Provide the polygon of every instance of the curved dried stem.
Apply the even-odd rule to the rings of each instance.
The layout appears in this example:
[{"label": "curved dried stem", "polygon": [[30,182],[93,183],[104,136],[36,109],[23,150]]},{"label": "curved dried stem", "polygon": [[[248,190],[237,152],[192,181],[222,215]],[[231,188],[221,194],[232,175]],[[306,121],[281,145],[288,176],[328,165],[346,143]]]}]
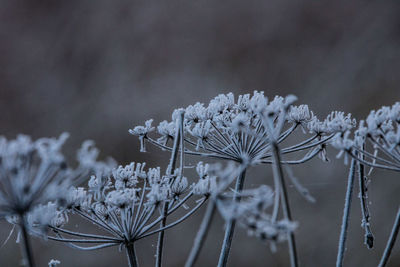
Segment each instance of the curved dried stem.
[{"label": "curved dried stem", "polygon": [[396,217],[395,222],[394,222],[390,237],[389,238],[383,255],[379,264],[378,267],[382,267],[386,266],[387,263],[391,254],[393,248],[400,229],[400,206],[399,208]]},{"label": "curved dried stem", "polygon": [[[218,267],[222,267],[226,266],[231,246],[235,227],[236,223],[236,219],[230,219],[226,224],[226,226],[224,238],[223,243],[220,254],[218,265]],[[241,201],[240,200],[240,192],[241,192],[243,188],[246,170],[247,169],[243,169],[236,181],[235,189],[233,199],[232,201],[237,202]]]},{"label": "curved dried stem", "polygon": [[343,215],[339,242],[338,251],[336,265],[337,267],[341,267],[343,266],[343,262],[345,249],[345,245],[347,237],[347,233],[349,221],[349,217],[351,205],[353,189],[354,186],[355,168],[356,159],[354,157],[351,162],[350,170],[349,171],[347,188],[345,202]]},{"label": "curved dried stem", "polygon": [[185,267],[192,267],[195,263],[197,259],[201,249],[205,241],[210,225],[215,213],[216,208],[216,204],[214,199],[211,199],[209,202],[201,224],[199,229],[197,233],[191,250],[188,258],[185,264]]}]

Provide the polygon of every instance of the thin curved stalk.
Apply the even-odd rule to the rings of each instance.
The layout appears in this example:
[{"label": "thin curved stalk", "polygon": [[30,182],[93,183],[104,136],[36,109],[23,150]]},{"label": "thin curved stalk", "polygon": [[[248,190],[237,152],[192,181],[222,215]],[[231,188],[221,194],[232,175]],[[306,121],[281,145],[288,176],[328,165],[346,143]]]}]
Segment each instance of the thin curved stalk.
[{"label": "thin curved stalk", "polygon": [[349,217],[351,205],[353,189],[354,185],[355,168],[355,164],[356,160],[354,157],[351,162],[350,170],[349,171],[347,188],[345,202],[343,215],[339,242],[338,251],[336,265],[337,267],[341,267],[343,266],[343,262],[345,249],[345,245],[347,237],[347,233],[349,221]]},{"label": "thin curved stalk", "polygon": [[[193,195],[193,191],[191,191],[181,200],[174,206],[171,209],[171,206],[168,210],[167,215],[168,216],[178,209],[180,207]],[[140,232],[139,235],[140,235],[147,231],[153,227],[163,219],[163,217],[161,216],[156,219],[150,224],[144,227],[143,228]]]},{"label": "thin curved stalk", "polygon": [[284,141],[290,134],[294,132],[294,131],[298,126],[299,124],[298,123],[294,123],[290,128],[283,133],[282,133],[278,139],[278,143],[280,143]]},{"label": "thin curved stalk", "polygon": [[136,229],[136,227],[138,223],[139,215],[141,211],[144,201],[145,192],[147,184],[147,179],[145,179],[144,182],[143,188],[141,194],[140,202],[138,207],[136,211],[136,215],[132,225],[131,232],[133,233]]},{"label": "thin curved stalk", "polygon": [[133,242],[132,244],[130,244],[126,245],[126,251],[128,259],[129,265],[131,267],[137,267],[139,266],[138,263],[136,254]]},{"label": "thin curved stalk", "polygon": [[[385,147],[372,137],[367,140],[372,140],[372,143],[377,145],[381,150],[381,151],[389,157],[398,162],[399,163],[400,163],[400,159],[398,158]],[[388,144],[386,141],[385,142]]]},{"label": "thin curved stalk", "polygon": [[[169,164],[167,170],[167,175],[171,175],[174,171],[177,159],[178,152],[179,148],[179,142],[182,143],[184,142],[179,140],[185,138],[180,133],[183,132],[183,124],[184,114],[182,111],[177,122],[176,132],[172,151]],[[156,254],[156,262],[155,267],[161,267],[162,261],[162,256],[164,240],[164,231],[161,231],[158,236]],[[168,203],[164,202],[162,209],[162,219],[160,224],[160,228],[165,227],[166,223],[167,216],[168,210]],[[182,153],[184,153],[184,149],[182,146]]]},{"label": "thin curved stalk", "polygon": [[[390,161],[374,155],[368,152],[364,150],[366,149],[361,149],[356,146],[353,146],[353,149],[359,153],[364,155],[369,158],[375,161],[382,161],[380,162],[385,163],[392,166],[392,167],[396,167],[400,165],[394,163]],[[363,158],[364,160],[364,157]]]},{"label": "thin curved stalk", "polygon": [[398,172],[400,172],[400,168],[397,168],[389,166],[379,164],[375,164],[362,159],[355,155],[350,151],[348,151],[348,153],[351,157],[356,159],[363,164],[370,167],[383,169],[390,170]]},{"label": "thin curved stalk", "polygon": [[101,240],[97,239],[67,239],[63,237],[58,233],[57,235],[58,237],[47,236],[46,238],[50,240],[62,242],[75,243],[86,243],[88,244],[97,243],[101,244],[108,243],[118,244],[122,242],[120,241]]},{"label": "thin curved stalk", "polygon": [[206,211],[199,229],[196,235],[193,246],[190,253],[188,258],[185,264],[185,267],[192,267],[195,263],[197,259],[206,237],[212,220],[215,213],[216,207],[216,203],[214,199],[211,199],[208,204],[207,207]]},{"label": "thin curved stalk", "polygon": [[104,244],[88,247],[84,247],[76,245],[72,243],[66,243],[68,246],[72,248],[81,250],[86,251],[90,251],[97,250],[101,249],[116,246],[120,244],[116,243]]},{"label": "thin curved stalk", "polygon": [[[236,223],[236,219],[231,219],[227,222],[226,226],[225,233],[218,264],[218,267],[222,267],[226,266],[230,250]],[[234,203],[235,202],[239,202],[240,200],[240,192],[241,192],[243,188],[246,170],[245,168],[240,174],[236,181],[235,190],[233,198]]]},{"label": "thin curved stalk", "polygon": [[[204,157],[216,158],[221,159],[226,159],[230,160],[232,159],[218,154],[207,153],[197,152],[186,149],[185,150],[185,154],[194,155]],[[156,141],[150,138],[151,137],[146,137],[146,141],[147,140],[154,145],[164,150],[166,150],[172,152],[173,152],[173,148],[160,144]]]},{"label": "thin curved stalk", "polygon": [[159,232],[164,231],[182,222],[188,218],[203,205],[207,198],[204,198],[194,208],[179,219],[163,227],[148,233],[145,233],[137,238],[135,239],[138,240],[144,238],[151,235],[155,234]]},{"label": "thin curved stalk", "polygon": [[389,238],[383,255],[379,264],[378,267],[385,267],[388,261],[395,243],[397,237],[400,229],[400,207],[399,207],[395,221],[393,225],[393,226],[390,237]]},{"label": "thin curved stalk", "polygon": [[25,255],[24,256],[27,263],[27,266],[32,267],[34,267],[35,266],[32,253],[30,242],[27,230],[26,224],[26,220],[24,216],[22,215],[20,215],[20,228],[23,240],[23,246]]},{"label": "thin curved stalk", "polygon": [[95,220],[89,216],[77,209],[74,209],[74,211],[80,215],[80,216],[93,223],[112,234],[115,234],[121,237],[121,238],[125,238],[121,234],[111,227],[107,225],[107,223],[102,220],[93,210],[92,214],[100,221]]},{"label": "thin curved stalk", "polygon": [[[320,148],[315,148],[313,152],[312,150],[311,153],[307,154],[302,158],[297,160],[293,160],[287,161],[281,160],[281,162],[282,164],[295,165],[301,164],[306,162],[314,158],[321,150]],[[270,164],[274,162],[271,160],[263,160],[259,163]]]},{"label": "thin curved stalk", "polygon": [[57,232],[61,232],[67,234],[79,237],[86,237],[96,239],[100,239],[114,241],[120,241],[123,239],[119,239],[111,237],[98,235],[91,234],[87,234],[75,232],[60,228],[51,226],[48,227],[54,230],[53,231]]},{"label": "thin curved stalk", "polygon": [[[275,141],[271,144],[273,156],[273,172],[274,176],[278,177],[279,182],[281,199],[282,207],[284,218],[290,221],[292,220],[292,218],[287,194],[287,190],[284,178],[279,148],[277,143]],[[291,265],[293,267],[298,267],[298,261],[295,242],[295,237],[293,232],[288,233],[288,239],[290,259]]]}]

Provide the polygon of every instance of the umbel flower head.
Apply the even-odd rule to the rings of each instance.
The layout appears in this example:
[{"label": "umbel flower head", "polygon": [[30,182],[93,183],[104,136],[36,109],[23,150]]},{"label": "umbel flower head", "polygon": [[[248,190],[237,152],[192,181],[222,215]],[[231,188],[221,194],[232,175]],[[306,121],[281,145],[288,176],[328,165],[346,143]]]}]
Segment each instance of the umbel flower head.
[{"label": "umbel flower head", "polygon": [[74,169],[68,166],[64,157],[61,151],[62,146],[68,137],[68,133],[64,133],[58,138],[42,138],[32,142],[31,137],[24,135],[19,135],[15,140],[8,140],[4,137],[0,137],[0,218],[9,216],[9,221],[16,221],[10,217],[14,216],[19,217],[34,209],[35,207],[40,208],[40,205],[49,205],[46,203],[62,200],[66,192],[70,186],[82,180],[91,171],[99,171],[105,168],[108,164],[96,161],[98,150],[93,147],[92,141],[86,141],[78,152],[78,159],[79,163],[78,167]]},{"label": "umbel flower head", "polygon": [[[208,197],[201,194],[194,207],[190,208],[183,216],[163,227],[156,228],[164,217],[160,208],[166,203],[169,209],[165,216],[169,216],[185,204],[188,199],[196,194],[194,186],[189,186],[188,180],[178,170],[169,175],[162,175],[160,167],[145,169],[145,163],[132,163],[125,166],[120,166],[107,173],[93,175],[88,183],[88,189],[71,187],[68,193],[66,210],[52,210],[54,217],[49,217],[47,225],[55,235],[47,235],[48,239],[65,242],[74,247],[85,250],[91,250],[120,245],[128,247],[138,240],[170,228],[183,221],[201,207]],[[109,235],[97,235],[72,231],[63,228],[67,222],[66,213],[74,213],[98,226]],[[97,245],[86,247],[78,246],[74,243],[93,244]],[[66,235],[80,238],[78,239],[71,239],[64,236]]]},{"label": "umbel flower head", "polygon": [[339,155],[346,153],[366,166],[391,170],[400,172],[400,101],[390,107],[388,106],[384,106],[380,109],[371,111],[365,121],[361,120],[357,129],[353,134],[349,131],[342,134],[337,134],[332,143],[334,147],[341,151]]},{"label": "umbel flower head", "polygon": [[[355,125],[355,120],[341,112],[333,112],[323,121],[319,121],[307,105],[293,106],[296,97],[290,95],[285,98],[277,95],[271,102],[266,98],[263,92],[254,91],[253,95],[247,94],[238,96],[237,101],[232,93],[219,95],[210,101],[207,107],[201,103],[196,103],[184,109],[178,109],[173,112],[171,122],[163,121],[157,126],[157,131],[160,137],[153,139],[150,134],[155,128],[151,126],[152,120],[146,121],[146,126],[138,126],[130,130],[131,134],[139,136],[141,144],[141,150],[144,151],[144,145],[146,141],[166,150],[172,151],[172,147],[168,145],[169,140],[173,140],[177,125],[177,113],[184,111],[184,139],[186,147],[185,153],[189,154],[230,160],[246,164],[271,163],[271,152],[270,141],[275,138],[278,143],[285,141],[300,125],[304,132],[310,132],[312,136],[297,145],[281,149],[283,154],[301,151],[308,151],[305,157],[289,163],[297,164],[308,160],[318,154],[325,159],[325,142],[338,132],[344,132]],[[268,128],[275,129],[272,133]]]}]

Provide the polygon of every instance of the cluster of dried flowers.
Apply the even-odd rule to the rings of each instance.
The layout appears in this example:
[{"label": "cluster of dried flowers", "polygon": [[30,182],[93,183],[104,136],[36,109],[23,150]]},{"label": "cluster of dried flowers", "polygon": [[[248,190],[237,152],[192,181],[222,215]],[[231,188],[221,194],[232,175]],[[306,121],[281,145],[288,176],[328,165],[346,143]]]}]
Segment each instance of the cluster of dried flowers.
[{"label": "cluster of dried flowers", "polygon": [[[347,131],[341,134],[337,134],[332,141],[332,145],[336,148],[340,150],[338,157],[344,155],[346,164],[348,161],[348,157],[352,159],[349,175],[342,229],[337,260],[337,265],[342,267],[345,247],[346,234],[351,202],[352,191],[357,168],[362,216],[362,226],[365,231],[365,244],[371,249],[374,243],[374,237],[371,230],[370,223],[370,215],[368,207],[367,195],[369,178],[374,168],[400,172],[400,102],[396,102],[392,107],[384,106],[376,111],[373,109],[365,120],[360,120],[358,127],[354,132]],[[378,266],[385,266],[387,263],[400,228],[400,206],[387,245],[380,262]],[[364,168],[370,168],[368,172]]]},{"label": "cluster of dried flowers", "polygon": [[[350,114],[333,111],[323,121],[317,118],[307,105],[294,106],[295,96],[276,97],[270,101],[259,91],[252,94],[239,95],[236,100],[232,93],[218,95],[206,105],[199,103],[175,110],[170,121],[163,121],[156,127],[152,126],[153,119],[146,121],[144,126],[136,126],[128,132],[139,137],[141,151],[145,153],[147,142],[171,154],[164,172],[160,167],[147,168],[145,163],[131,163],[125,166],[118,166],[113,160],[97,161],[98,151],[90,141],[86,141],[78,152],[78,167],[70,168],[60,150],[68,136],[64,134],[57,139],[43,138],[33,142],[28,136],[18,136],[16,140],[0,139],[0,217],[19,227],[24,240],[25,256],[28,266],[35,266],[29,243],[29,234],[55,241],[63,242],[72,247],[83,250],[92,250],[116,246],[126,251],[129,266],[139,266],[138,257],[135,251],[136,240],[158,234],[155,266],[161,266],[164,246],[164,231],[183,222],[207,202],[207,207],[185,266],[193,266],[198,257],[215,214],[218,210],[226,222],[224,238],[222,242],[218,266],[226,266],[236,224],[247,230],[249,234],[269,243],[274,250],[278,242],[288,242],[291,266],[298,266],[295,238],[297,222],[292,219],[286,183],[288,179],[308,201],[315,200],[293,175],[289,165],[303,164],[317,156],[327,162],[327,146],[331,145],[340,150],[339,156],[352,159],[338,257],[337,266],[342,266],[344,253],[350,203],[356,167],[358,168],[362,213],[362,224],[366,233],[366,245],[373,247],[373,237],[370,227],[370,218],[366,198],[367,176],[364,172],[364,167],[379,168],[400,171],[400,103],[371,112],[366,121],[360,121],[358,129],[351,133],[357,124]],[[272,171],[273,185],[263,185],[258,188],[243,188],[247,170],[256,165],[264,165]],[[68,220],[69,216],[79,216],[101,229],[104,235],[68,230]],[[210,159],[228,161],[226,165],[198,162],[196,167],[197,177],[187,177],[185,159],[189,155]],[[395,240],[400,222],[398,215],[388,247],[382,258],[381,267],[386,264]],[[48,266],[56,266],[60,262],[52,259]],[[300,141],[293,142],[291,135],[300,136]],[[154,130],[158,135],[152,137]],[[180,208],[185,212],[177,213]]]}]

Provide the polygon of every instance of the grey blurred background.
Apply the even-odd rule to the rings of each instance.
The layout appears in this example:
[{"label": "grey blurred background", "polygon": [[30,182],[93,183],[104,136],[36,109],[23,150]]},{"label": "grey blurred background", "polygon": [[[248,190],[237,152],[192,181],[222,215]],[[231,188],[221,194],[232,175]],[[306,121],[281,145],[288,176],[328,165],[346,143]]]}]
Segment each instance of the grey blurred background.
[{"label": "grey blurred background", "polygon": [[[72,158],[75,150],[84,139],[94,139],[104,156],[110,155],[122,164],[132,161],[147,161],[150,166],[166,166],[166,154],[155,149],[145,154],[138,153],[138,140],[127,133],[129,128],[151,117],[158,121],[170,118],[171,110],[198,102],[206,102],[219,93],[250,93],[254,90],[263,90],[267,96],[296,94],[300,103],[308,103],[318,116],[325,117],[332,109],[350,112],[357,118],[366,117],[368,111],[400,100],[400,3],[396,1],[314,1],[296,0],[242,1],[74,1],[37,0],[33,1],[11,1],[0,0],[0,134],[12,138],[20,132],[36,137],[57,136],[65,130],[72,134],[65,151]],[[346,169],[341,160],[335,160],[336,151],[330,151],[331,165],[315,160],[293,171],[317,199],[317,204],[308,203],[291,187],[289,191],[294,217],[301,224],[296,234],[301,266],[334,266],[346,184]],[[359,204],[355,195],[345,262],[346,266],[376,266],[390,231],[399,202],[400,177],[386,172],[375,172],[370,189],[372,228],[376,237],[376,247],[369,252],[363,244]],[[126,255],[114,248],[93,252],[81,252],[56,243],[34,239],[34,252],[39,266],[45,266],[51,258],[62,260],[61,266],[125,266]],[[289,266],[287,244],[281,244],[277,253],[272,253],[269,247],[240,229],[236,233],[229,264],[233,266]],[[182,266],[190,248],[202,214],[203,210],[183,224],[167,232],[165,266]],[[218,215],[197,266],[214,266],[217,261],[223,229],[222,220]],[[21,255],[15,234],[0,250],[0,266],[19,266]],[[141,266],[152,266],[155,241],[151,239],[138,242]],[[270,180],[269,167],[261,167],[250,172],[247,185],[252,186]],[[400,266],[400,245],[397,243],[389,266]],[[4,241],[12,227],[3,221],[0,225],[0,242]]]}]

